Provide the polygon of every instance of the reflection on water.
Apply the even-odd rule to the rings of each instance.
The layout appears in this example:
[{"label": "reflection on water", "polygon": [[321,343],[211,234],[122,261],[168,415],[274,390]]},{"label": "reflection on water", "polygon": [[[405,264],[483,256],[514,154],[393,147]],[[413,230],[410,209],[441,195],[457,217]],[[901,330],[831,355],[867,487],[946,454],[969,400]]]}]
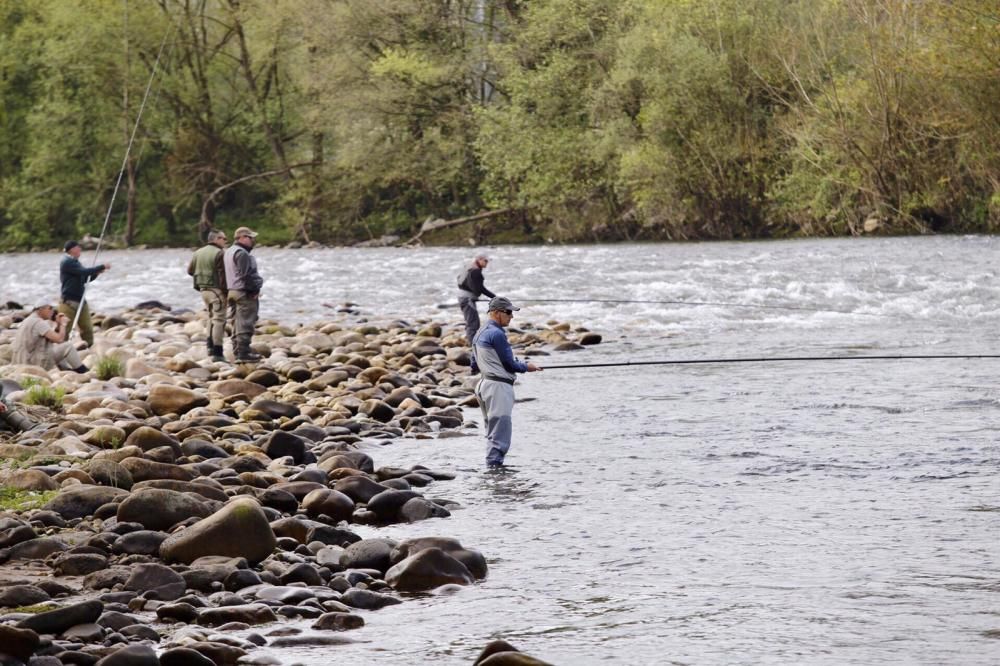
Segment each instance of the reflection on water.
[{"label": "reflection on water", "polygon": [[[485,642],[498,637],[556,664],[871,664],[875,663],[994,664],[1000,661],[997,614],[1000,447],[996,431],[1000,361],[952,361],[555,369],[519,381],[510,472],[494,475],[482,471],[482,435],[365,444],[378,465],[424,464],[458,473],[432,490],[461,503],[448,519],[380,529],[357,527],[363,536],[451,536],[486,553],[491,571],[483,583],[448,595],[430,595],[365,615],[366,625],[344,645],[286,647],[269,653],[312,666],[338,661],[369,664],[470,664]],[[510,297],[680,300],[799,305],[821,311],[587,303],[523,304],[518,326],[561,320],[601,332],[606,342],[586,351],[541,357],[544,364],[882,351],[922,353],[988,353],[996,349],[1000,299],[994,239],[974,237],[493,249],[486,285]],[[328,315],[318,303],[356,302],[363,317],[459,324],[458,312],[436,306],[454,298],[450,279],[471,251],[454,249],[285,251],[262,249],[258,259],[266,280],[262,315],[291,324]],[[154,297],[182,307],[200,307],[184,273],[188,252],[109,252],[116,270],[94,288],[95,308],[107,311]],[[2,299],[32,300],[55,291],[58,255],[0,256]]]}]

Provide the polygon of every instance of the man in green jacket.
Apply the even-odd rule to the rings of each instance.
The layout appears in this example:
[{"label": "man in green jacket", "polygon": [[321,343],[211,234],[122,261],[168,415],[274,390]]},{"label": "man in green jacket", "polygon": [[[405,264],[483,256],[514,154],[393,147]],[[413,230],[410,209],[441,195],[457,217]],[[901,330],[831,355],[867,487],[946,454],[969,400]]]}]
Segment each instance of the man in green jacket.
[{"label": "man in green jacket", "polygon": [[207,311],[206,333],[207,337],[206,343],[213,362],[225,362],[223,347],[226,317],[226,281],[223,257],[227,241],[225,232],[214,230],[209,232],[206,245],[195,252],[191,259],[187,271],[193,278],[195,289],[200,292]]}]

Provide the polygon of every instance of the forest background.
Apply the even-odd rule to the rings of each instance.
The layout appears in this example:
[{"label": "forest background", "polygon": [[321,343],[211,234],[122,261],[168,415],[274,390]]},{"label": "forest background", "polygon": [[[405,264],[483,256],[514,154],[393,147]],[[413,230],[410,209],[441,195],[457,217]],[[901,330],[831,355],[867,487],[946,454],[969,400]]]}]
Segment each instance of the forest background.
[{"label": "forest background", "polygon": [[1000,226],[1000,5],[985,0],[0,0],[0,249],[53,248],[66,238],[99,233],[147,85],[152,85],[111,220],[111,236],[122,245],[192,245],[207,228],[248,225],[261,230],[264,242],[349,243],[391,235],[409,238],[428,220],[487,214],[443,242],[470,235],[480,242],[550,242],[634,239],[725,239],[880,233],[993,232]]}]

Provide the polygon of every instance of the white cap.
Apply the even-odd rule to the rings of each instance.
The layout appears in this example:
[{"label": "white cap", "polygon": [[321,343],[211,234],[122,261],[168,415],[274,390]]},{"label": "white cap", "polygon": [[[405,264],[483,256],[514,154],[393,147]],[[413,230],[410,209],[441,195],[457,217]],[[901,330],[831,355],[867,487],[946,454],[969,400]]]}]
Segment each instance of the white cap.
[{"label": "white cap", "polygon": [[36,301],[34,305],[33,310],[38,310],[48,306],[52,306],[51,300],[45,299],[41,299]]}]

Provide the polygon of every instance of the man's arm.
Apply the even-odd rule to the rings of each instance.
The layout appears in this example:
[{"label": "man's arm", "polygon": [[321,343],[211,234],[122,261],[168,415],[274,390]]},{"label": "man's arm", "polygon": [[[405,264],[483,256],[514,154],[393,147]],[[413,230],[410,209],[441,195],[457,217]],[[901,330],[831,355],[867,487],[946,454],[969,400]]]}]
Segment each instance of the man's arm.
[{"label": "man's arm", "polygon": [[56,320],[56,328],[52,329],[48,322],[43,322],[47,330],[42,333],[42,337],[54,343],[62,343],[65,339],[65,330],[68,319],[66,315],[59,313]]},{"label": "man's arm", "polygon": [[237,252],[233,258],[237,274],[242,277],[246,292],[250,294],[257,294],[260,290],[262,286],[263,280],[256,271],[251,270],[252,263],[249,253],[245,252]]},{"label": "man's arm", "polygon": [[512,349],[508,341],[504,335],[495,335],[491,341],[492,345],[505,369],[510,372],[521,373],[528,372],[528,366],[514,358]]},{"label": "man's arm", "polygon": [[88,281],[92,280],[98,275],[110,267],[110,264],[100,264],[91,268],[85,268],[77,258],[65,263],[62,267],[62,271],[73,276],[82,276],[86,277]]},{"label": "man's arm", "polygon": [[470,271],[469,278],[470,286],[472,286],[474,293],[480,293],[491,298],[495,297],[495,294],[485,287],[483,274],[481,269],[476,268]]}]

